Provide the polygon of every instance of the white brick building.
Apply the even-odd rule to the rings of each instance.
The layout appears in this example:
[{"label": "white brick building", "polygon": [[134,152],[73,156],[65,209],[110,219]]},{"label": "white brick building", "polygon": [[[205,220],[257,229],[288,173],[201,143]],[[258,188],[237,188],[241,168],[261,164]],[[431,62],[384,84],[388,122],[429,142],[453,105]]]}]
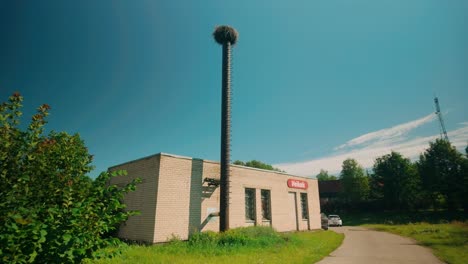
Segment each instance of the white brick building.
[{"label": "white brick building", "polygon": [[[119,236],[126,239],[141,241],[152,243],[165,242],[174,235],[184,239],[194,232],[211,230],[219,231],[219,217],[215,215],[219,210],[219,186],[215,186],[220,176],[220,164],[216,162],[161,153],[154,155],[108,168],[111,171],[125,169],[129,176],[117,177],[113,178],[111,183],[121,185],[137,177],[142,179],[142,183],[137,186],[137,190],[128,194],[124,199],[129,210],[139,210],[142,214],[130,217],[128,221],[121,226]],[[317,229],[321,228],[319,197],[317,180],[283,173],[235,165],[231,165],[229,223],[231,228],[258,225],[270,225],[278,231],[307,230]]]}]

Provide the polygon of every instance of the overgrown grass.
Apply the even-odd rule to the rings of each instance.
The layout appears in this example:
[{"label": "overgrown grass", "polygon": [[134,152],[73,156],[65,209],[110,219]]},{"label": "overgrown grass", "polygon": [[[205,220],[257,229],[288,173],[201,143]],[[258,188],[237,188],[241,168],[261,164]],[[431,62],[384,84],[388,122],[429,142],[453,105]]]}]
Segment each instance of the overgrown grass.
[{"label": "overgrown grass", "polygon": [[453,264],[463,264],[468,263],[468,222],[455,222],[442,224],[418,223],[413,223],[402,225],[384,225],[380,224],[368,225],[363,225],[373,229],[390,232],[412,238],[419,242],[419,244],[431,248],[436,256],[445,262]]},{"label": "overgrown grass", "polygon": [[[235,228],[224,233],[206,232],[195,234],[186,242],[175,239],[168,243],[160,245],[144,246],[128,245],[119,249],[123,252],[115,258],[95,261],[92,263],[314,263],[326,256],[341,244],[344,236],[330,231],[298,232],[283,234],[275,232],[272,228],[263,227]],[[108,250],[116,250],[111,248]]]}]

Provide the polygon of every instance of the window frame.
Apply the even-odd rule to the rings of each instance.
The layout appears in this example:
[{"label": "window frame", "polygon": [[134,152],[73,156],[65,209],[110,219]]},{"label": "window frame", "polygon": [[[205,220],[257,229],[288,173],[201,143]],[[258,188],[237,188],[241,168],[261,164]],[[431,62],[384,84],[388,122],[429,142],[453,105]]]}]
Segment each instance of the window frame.
[{"label": "window frame", "polygon": [[245,188],[244,196],[245,198],[245,221],[248,222],[255,222],[256,218],[256,189],[254,188]]},{"label": "window frame", "polygon": [[[262,216],[262,220],[269,221],[271,221],[272,214],[271,211],[271,190],[265,189],[261,189],[261,198]],[[264,194],[267,194],[267,196],[264,196]]]},{"label": "window frame", "polygon": [[300,193],[301,209],[301,214],[302,220],[309,220],[308,200],[308,193]]}]

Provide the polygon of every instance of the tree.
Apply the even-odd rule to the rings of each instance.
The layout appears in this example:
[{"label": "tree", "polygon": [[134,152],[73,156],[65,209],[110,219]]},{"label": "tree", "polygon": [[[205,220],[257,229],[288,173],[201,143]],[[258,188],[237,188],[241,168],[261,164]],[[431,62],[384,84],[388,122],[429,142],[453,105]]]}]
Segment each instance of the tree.
[{"label": "tree", "polygon": [[232,163],[235,165],[245,166],[245,163],[243,161],[237,160]]},{"label": "tree", "polygon": [[245,162],[239,161],[241,160],[237,160],[232,164],[244,166],[261,169],[268,170],[270,170],[280,172],[285,172],[280,169],[276,168],[271,165],[257,160],[253,160]]},{"label": "tree", "polygon": [[468,173],[466,169],[468,160],[449,143],[451,142],[441,139],[436,139],[435,142],[430,142],[430,146],[420,157],[418,164],[418,168],[421,176],[423,187],[428,197],[432,199],[433,206],[436,206],[435,198],[439,196],[444,197],[448,209],[453,210],[463,205],[466,209],[466,201],[468,186]]},{"label": "tree", "polygon": [[364,201],[368,198],[369,190],[369,185],[368,178],[365,176],[363,168],[358,164],[356,160],[352,159],[346,159],[342,165],[342,170],[340,175],[340,179],[342,183],[343,190],[342,195],[345,201],[353,203],[358,202]]},{"label": "tree", "polygon": [[316,179],[320,181],[333,180],[337,180],[337,177],[333,175],[329,175],[328,172],[328,171],[321,169],[319,174],[316,175]]},{"label": "tree", "polygon": [[214,31],[213,36],[216,42],[222,46],[222,102],[221,125],[221,158],[220,165],[221,169],[220,182],[220,231],[223,232],[229,230],[229,184],[230,170],[229,166],[230,160],[230,134],[231,124],[230,120],[231,114],[231,86],[230,82],[231,78],[231,46],[236,44],[238,36],[237,32],[234,28],[227,26],[219,26]]},{"label": "tree", "polygon": [[92,158],[79,135],[70,135],[64,132],[54,132],[44,135],[44,129],[50,107],[46,104],[39,107],[30,124],[23,131],[20,127],[20,120],[23,97],[16,92],[8,101],[0,105],[0,243],[0,262],[15,263],[33,262],[38,263],[71,263],[80,262],[83,258],[96,257],[99,249],[119,242],[108,235],[135,212],[124,212],[125,205],[120,202],[124,194],[134,189],[136,181],[122,188],[106,185],[111,175],[103,173],[94,181],[85,175],[92,170],[91,164]]},{"label": "tree", "polygon": [[373,170],[374,170],[374,179],[381,183],[384,204],[391,209],[406,209],[413,208],[419,199],[420,188],[420,179],[416,167],[409,159],[405,158],[400,154],[392,151],[391,154],[385,155],[376,159]]},{"label": "tree", "polygon": [[369,181],[369,200],[380,202],[382,202],[384,197],[384,193],[383,186],[384,185],[383,181],[382,176],[372,173],[367,172],[367,174]]},{"label": "tree", "polygon": [[462,197],[464,211],[467,212],[468,212],[468,199],[465,197],[468,197],[468,145],[465,149],[465,158],[462,158],[462,178],[463,182],[462,193],[461,199]]}]

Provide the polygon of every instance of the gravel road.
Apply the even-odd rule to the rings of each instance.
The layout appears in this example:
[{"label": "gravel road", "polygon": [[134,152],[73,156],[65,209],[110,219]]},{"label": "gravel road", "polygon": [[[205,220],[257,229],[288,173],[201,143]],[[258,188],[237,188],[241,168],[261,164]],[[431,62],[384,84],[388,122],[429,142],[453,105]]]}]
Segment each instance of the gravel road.
[{"label": "gravel road", "polygon": [[375,231],[360,227],[351,227],[345,226],[343,227],[332,227],[329,229],[336,232],[345,234],[345,238],[342,245],[328,256],[318,263],[321,264],[349,264],[353,263],[366,264],[384,264],[391,263],[400,264],[405,263],[420,264],[443,263],[433,255],[429,249],[418,245],[414,240],[406,238],[396,235],[384,232]]}]

